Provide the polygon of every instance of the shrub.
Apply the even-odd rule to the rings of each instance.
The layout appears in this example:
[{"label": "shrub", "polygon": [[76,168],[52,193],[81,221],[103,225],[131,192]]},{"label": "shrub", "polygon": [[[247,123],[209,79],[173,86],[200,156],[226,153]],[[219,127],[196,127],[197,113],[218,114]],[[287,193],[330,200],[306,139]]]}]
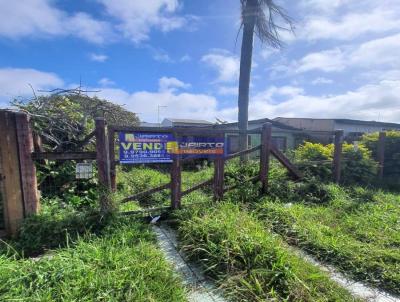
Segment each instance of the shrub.
[{"label": "shrub", "polygon": [[[385,153],[384,174],[385,182],[389,181],[396,185],[400,184],[398,180],[400,173],[400,131],[386,131],[385,148]],[[379,133],[377,132],[375,133],[367,134],[362,137],[361,141],[372,154],[373,158],[377,159]]]},{"label": "shrub", "polygon": [[[299,147],[294,151],[294,157],[297,162],[299,167],[307,178],[317,178],[318,180],[326,182],[332,179],[332,163],[334,151],[334,146],[331,144],[325,145],[307,142]],[[373,180],[376,174],[377,163],[371,158],[371,153],[366,147],[361,144],[355,145],[344,143],[343,146],[342,179],[345,184],[352,184],[356,183],[361,184],[370,184]]]}]

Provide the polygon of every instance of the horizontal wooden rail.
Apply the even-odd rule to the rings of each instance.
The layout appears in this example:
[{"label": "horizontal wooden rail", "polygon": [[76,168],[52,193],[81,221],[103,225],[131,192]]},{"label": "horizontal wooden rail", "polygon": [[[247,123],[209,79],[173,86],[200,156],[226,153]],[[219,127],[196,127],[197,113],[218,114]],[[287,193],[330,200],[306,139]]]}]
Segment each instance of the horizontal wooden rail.
[{"label": "horizontal wooden rail", "polygon": [[157,187],[144,191],[135,194],[125,198],[119,202],[124,203],[135,200],[141,197],[158,192],[163,190],[168,189],[171,187],[171,183],[167,183]]},{"label": "horizontal wooden rail", "polygon": [[130,211],[119,212],[119,215],[127,216],[128,215],[148,214],[149,213],[163,211],[167,211],[171,210],[171,207],[169,206],[166,206],[162,207],[152,208],[144,209],[140,210]]},{"label": "horizontal wooden rail", "polygon": [[[211,127],[192,127],[188,128],[178,127],[138,127],[116,126],[109,126],[109,130],[110,129],[115,132],[145,132],[172,133],[176,133],[182,135],[193,135],[210,136],[214,136],[220,134],[230,133],[235,134],[239,134],[240,130],[218,129]],[[256,134],[261,133],[261,128],[256,128],[258,129],[254,129],[246,131],[247,134]]]},{"label": "horizontal wooden rail", "polygon": [[302,178],[302,174],[301,173],[290,161],[276,146],[272,145],[271,144],[270,149],[271,153],[281,164],[287,168],[290,173],[295,179],[299,179]]},{"label": "horizontal wooden rail", "polygon": [[33,152],[32,155],[32,159],[35,160],[41,160],[45,159],[52,160],[95,160],[96,158],[96,152]]},{"label": "horizontal wooden rail", "polygon": [[[241,185],[241,184],[238,183],[238,184],[233,185],[225,187],[224,189],[224,193],[229,191],[235,189]],[[259,179],[259,175],[252,177],[248,179],[244,180],[244,182],[257,182]]]},{"label": "horizontal wooden rail", "polygon": [[205,187],[212,184],[213,183],[213,179],[209,179],[209,180],[202,182],[186,190],[181,192],[181,196],[183,196],[192,193],[192,192],[204,187]]},{"label": "horizontal wooden rail", "polygon": [[224,160],[229,160],[236,157],[247,154],[254,152],[261,149],[261,145],[260,145],[253,147],[249,149],[238,152],[231,154],[228,155],[224,157]]}]

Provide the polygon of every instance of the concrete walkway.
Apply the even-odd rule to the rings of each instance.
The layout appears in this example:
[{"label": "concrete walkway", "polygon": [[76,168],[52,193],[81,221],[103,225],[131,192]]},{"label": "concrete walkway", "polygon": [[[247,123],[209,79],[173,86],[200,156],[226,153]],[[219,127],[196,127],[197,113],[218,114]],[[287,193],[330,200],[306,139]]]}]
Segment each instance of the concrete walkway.
[{"label": "concrete walkway", "polygon": [[301,250],[292,246],[291,247],[294,253],[308,262],[318,267],[329,275],[331,279],[341,286],[349,291],[353,296],[358,297],[365,300],[369,302],[400,302],[400,298],[392,295],[383,291],[373,288],[361,282],[358,282],[351,280],[341,273],[337,271],[334,267],[320,262],[313,257]]},{"label": "concrete walkway", "polygon": [[200,269],[196,266],[185,261],[184,256],[179,252],[177,240],[175,231],[163,223],[160,226],[154,225],[153,230],[156,234],[159,246],[165,255],[167,260],[171,262],[176,271],[180,274],[186,287],[189,289],[188,299],[192,302],[225,302],[226,300],[222,296],[219,290],[215,288],[211,282],[205,278]]}]

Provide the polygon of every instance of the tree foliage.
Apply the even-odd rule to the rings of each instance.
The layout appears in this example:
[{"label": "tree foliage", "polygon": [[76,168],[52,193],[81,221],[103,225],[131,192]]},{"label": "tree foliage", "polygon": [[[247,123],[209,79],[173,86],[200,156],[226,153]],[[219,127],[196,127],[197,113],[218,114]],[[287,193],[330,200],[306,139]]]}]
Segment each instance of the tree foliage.
[{"label": "tree foliage", "polygon": [[81,151],[84,146],[86,136],[94,130],[94,119],[97,117],[104,117],[109,124],[128,125],[137,125],[138,121],[136,114],[125,109],[121,106],[95,97],[91,97],[78,93],[69,93],[64,95],[56,94],[45,96],[39,96],[26,103],[18,100],[13,101],[12,104],[19,109],[28,112],[31,117],[33,130],[42,140],[44,149],[50,151],[55,151],[59,152],[68,151]]}]

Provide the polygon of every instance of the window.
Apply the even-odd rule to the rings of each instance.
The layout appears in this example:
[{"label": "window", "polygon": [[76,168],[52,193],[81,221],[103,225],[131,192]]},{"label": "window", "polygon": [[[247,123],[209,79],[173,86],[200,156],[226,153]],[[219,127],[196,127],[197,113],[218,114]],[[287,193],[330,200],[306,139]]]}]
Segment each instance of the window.
[{"label": "window", "polygon": [[[239,152],[239,137],[236,135],[228,135],[228,154],[236,153]],[[248,146],[251,146],[251,137],[249,134],[248,139]]]},{"label": "window", "polygon": [[277,147],[280,151],[285,151],[287,147],[287,138],[285,137],[272,137],[272,144]]}]

